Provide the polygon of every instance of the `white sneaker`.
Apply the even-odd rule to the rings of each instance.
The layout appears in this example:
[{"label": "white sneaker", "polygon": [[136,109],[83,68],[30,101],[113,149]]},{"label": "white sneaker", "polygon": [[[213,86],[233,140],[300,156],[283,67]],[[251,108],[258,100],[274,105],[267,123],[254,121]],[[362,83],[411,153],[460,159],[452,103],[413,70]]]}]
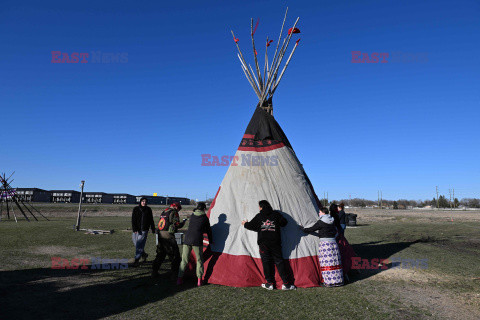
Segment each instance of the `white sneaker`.
[{"label": "white sneaker", "polygon": [[265,283],[264,282],[261,286],[261,287],[266,289],[268,290],[272,290],[274,289],[273,284]]},{"label": "white sneaker", "polygon": [[282,290],[296,290],[297,288],[293,285],[283,284],[282,286]]}]

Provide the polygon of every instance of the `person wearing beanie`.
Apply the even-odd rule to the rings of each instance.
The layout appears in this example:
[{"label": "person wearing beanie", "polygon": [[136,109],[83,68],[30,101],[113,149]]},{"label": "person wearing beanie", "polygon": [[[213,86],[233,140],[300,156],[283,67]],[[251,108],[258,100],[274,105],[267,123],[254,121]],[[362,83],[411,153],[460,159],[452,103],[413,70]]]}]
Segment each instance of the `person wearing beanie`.
[{"label": "person wearing beanie", "polygon": [[183,284],[183,276],[189,260],[191,251],[193,249],[196,259],[196,265],[197,285],[202,286],[202,278],[204,273],[203,260],[203,238],[205,233],[207,234],[210,245],[213,243],[212,238],[212,233],[209,219],[205,213],[206,205],[204,202],[200,202],[190,217],[188,229],[185,234],[184,242],[182,252],[182,259],[178,274],[177,285]]}]

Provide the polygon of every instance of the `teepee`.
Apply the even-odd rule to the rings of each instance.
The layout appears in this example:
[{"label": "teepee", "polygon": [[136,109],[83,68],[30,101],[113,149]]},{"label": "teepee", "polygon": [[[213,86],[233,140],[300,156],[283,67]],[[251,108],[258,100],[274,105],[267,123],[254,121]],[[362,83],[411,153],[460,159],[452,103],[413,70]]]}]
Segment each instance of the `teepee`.
[{"label": "teepee", "polygon": [[[251,37],[254,59],[254,68],[247,64],[239,46],[240,41],[232,31],[242,69],[259,100],[258,104],[243,136],[234,158],[221,184],[208,212],[213,233],[213,243],[210,247],[212,256],[207,262],[205,280],[210,283],[238,287],[257,286],[264,282],[262,267],[257,241],[257,233],[246,230],[240,222],[245,219],[251,220],[259,210],[257,201],[265,199],[288,220],[288,225],[282,229],[283,257],[289,262],[295,285],[299,287],[309,287],[318,286],[321,281],[321,275],[317,258],[318,238],[313,235],[307,235],[300,230],[299,226],[312,226],[318,219],[318,212],[321,205],[315,193],[312,185],[285,134],[273,116],[272,98],[299,43],[298,39],[282,67],[282,62],[292,37],[301,31],[297,28],[298,18],[282,39],[287,12],[283,21],[273,58],[269,64],[267,51],[272,41],[267,38],[263,76],[260,69],[255,46],[254,35],[258,24],[254,27],[253,18],[251,22]],[[276,273],[277,285],[281,285],[281,280]]]}]

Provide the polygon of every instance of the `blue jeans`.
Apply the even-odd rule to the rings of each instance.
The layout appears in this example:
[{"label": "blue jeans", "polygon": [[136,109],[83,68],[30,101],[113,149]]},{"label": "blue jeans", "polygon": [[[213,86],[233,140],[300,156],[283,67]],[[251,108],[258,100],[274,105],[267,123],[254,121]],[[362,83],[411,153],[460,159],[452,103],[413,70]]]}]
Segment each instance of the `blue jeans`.
[{"label": "blue jeans", "polygon": [[344,231],[346,228],[346,224],[340,224],[340,225]]},{"label": "blue jeans", "polygon": [[140,235],[140,232],[136,233],[132,233],[132,240],[135,246],[135,260],[139,260],[144,252],[144,248],[146,243],[148,233],[148,229],[147,231],[143,231]]}]

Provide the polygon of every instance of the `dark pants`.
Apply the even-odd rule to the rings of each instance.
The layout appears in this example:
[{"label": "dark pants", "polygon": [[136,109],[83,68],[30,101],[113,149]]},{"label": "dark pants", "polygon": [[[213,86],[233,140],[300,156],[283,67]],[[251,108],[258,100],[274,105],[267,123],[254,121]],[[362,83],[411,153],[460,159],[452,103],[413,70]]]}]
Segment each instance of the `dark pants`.
[{"label": "dark pants", "polygon": [[181,260],[179,250],[177,243],[174,237],[168,238],[164,238],[160,236],[158,238],[158,243],[156,251],[156,255],[155,259],[153,263],[153,273],[157,273],[166,257],[168,255],[171,261],[171,267],[172,275],[177,276],[179,269],[180,262]]},{"label": "dark pants", "polygon": [[288,278],[286,266],[282,256],[282,249],[281,245],[268,245],[260,244],[259,249],[264,271],[264,275],[267,283],[275,284],[275,269],[274,264],[276,265],[279,274],[284,284],[288,284]]}]

